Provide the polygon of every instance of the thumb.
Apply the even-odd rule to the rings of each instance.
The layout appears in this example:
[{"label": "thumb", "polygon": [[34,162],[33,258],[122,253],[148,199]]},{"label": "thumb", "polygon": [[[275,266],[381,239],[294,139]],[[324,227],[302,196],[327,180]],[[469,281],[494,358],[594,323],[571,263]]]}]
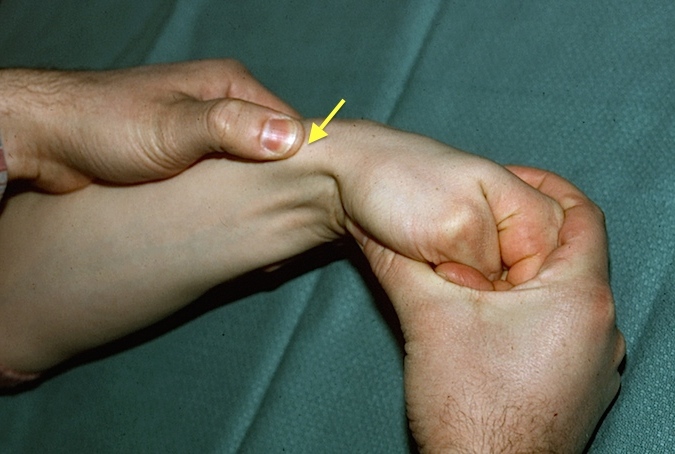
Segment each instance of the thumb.
[{"label": "thumb", "polygon": [[455,262],[444,262],[435,267],[435,272],[445,279],[458,285],[473,288],[477,290],[487,291],[494,290],[494,286],[492,282],[476,269],[470,266]]},{"label": "thumb", "polygon": [[438,301],[446,301],[449,290],[462,290],[444,276],[436,273],[428,263],[411,259],[384,246],[369,236],[357,225],[348,218],[346,224],[348,230],[354,237],[361,248],[370,265],[373,272],[387,294],[403,326],[416,326],[416,320],[426,312],[422,306],[428,309]]},{"label": "thumb", "polygon": [[300,121],[285,114],[260,105],[233,98],[227,98],[208,101],[189,100],[188,106],[184,105],[179,115],[180,130],[189,132],[181,137],[186,143],[182,143],[179,152],[192,162],[210,152],[225,152],[241,158],[253,160],[271,160],[287,158],[295,154],[301,147],[304,137],[304,128]]},{"label": "thumb", "polygon": [[435,267],[435,272],[448,281],[461,286],[470,288],[481,291],[492,291],[497,290],[501,291],[510,290],[514,285],[506,280],[502,279],[491,281],[476,269],[470,266],[455,262],[444,262]]}]

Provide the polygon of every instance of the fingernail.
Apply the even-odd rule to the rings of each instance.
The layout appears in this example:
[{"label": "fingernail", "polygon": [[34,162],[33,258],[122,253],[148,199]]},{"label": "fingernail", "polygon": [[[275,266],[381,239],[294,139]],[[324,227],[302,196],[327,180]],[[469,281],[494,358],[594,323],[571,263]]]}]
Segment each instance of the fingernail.
[{"label": "fingernail", "polygon": [[291,119],[286,119],[274,118],[268,120],[265,125],[261,134],[261,144],[264,148],[272,153],[282,155],[286,154],[292,147],[296,140],[298,132],[298,127],[297,122]]}]

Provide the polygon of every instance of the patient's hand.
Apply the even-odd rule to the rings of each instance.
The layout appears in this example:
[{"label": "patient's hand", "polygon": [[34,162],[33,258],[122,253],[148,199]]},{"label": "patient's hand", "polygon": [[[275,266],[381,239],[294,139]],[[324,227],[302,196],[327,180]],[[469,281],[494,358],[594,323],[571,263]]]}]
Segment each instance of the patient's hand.
[{"label": "patient's hand", "polygon": [[327,147],[345,211],[347,229],[356,236],[364,235],[407,257],[435,264],[452,261],[471,266],[493,280],[502,275],[503,265],[511,269],[507,280],[516,285],[534,276],[545,258],[557,245],[557,234],[562,222],[562,210],[556,202],[530,187],[501,166],[480,157],[462,152],[428,138],[395,130],[369,122],[335,122],[322,146]]},{"label": "patient's hand", "polygon": [[[560,235],[560,246],[547,258],[534,279],[505,291],[480,291],[448,282],[439,275],[448,272],[453,280],[461,281],[464,268],[451,264],[438,266],[435,272],[428,264],[409,259],[365,238],[364,251],[399,315],[406,342],[405,381],[408,414],[414,435],[425,452],[570,452],[582,450],[603,413],[619,390],[620,378],[617,368],[624,355],[624,340],[616,327],[612,295],[608,283],[607,254],[603,217],[599,209],[568,182],[552,174],[531,169],[513,168],[518,175],[559,202],[566,212]],[[466,282],[477,283],[478,279],[473,273]]]}]

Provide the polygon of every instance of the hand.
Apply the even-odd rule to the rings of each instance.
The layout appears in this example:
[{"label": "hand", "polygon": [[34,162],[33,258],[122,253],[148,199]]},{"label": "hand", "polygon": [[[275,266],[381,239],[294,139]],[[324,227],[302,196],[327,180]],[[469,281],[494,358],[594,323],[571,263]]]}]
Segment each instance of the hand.
[{"label": "hand", "polygon": [[546,256],[557,246],[557,236],[563,217],[561,207],[550,198],[533,189],[502,167],[485,159],[456,150],[433,140],[366,122],[349,123],[331,122],[331,135],[324,143],[332,163],[346,217],[346,227],[353,235],[373,240],[409,258],[438,265],[447,262],[457,262],[473,267],[492,281],[502,276],[504,266],[509,269],[507,281],[515,285],[534,277]]},{"label": "hand", "polygon": [[210,152],[226,152],[245,159],[266,160],[291,156],[298,150],[304,137],[303,124],[293,119],[299,115],[255,80],[240,63],[229,60],[212,60],[98,72],[67,72],[24,70],[5,70],[0,72],[0,130],[7,158],[10,179],[32,179],[37,186],[51,192],[66,192],[83,187],[94,179],[117,183],[134,183],[167,178],[179,173]]},{"label": "hand", "polygon": [[[535,169],[511,168],[517,175],[557,201],[565,211],[565,219],[559,235],[560,245],[546,259],[534,278],[506,291],[481,291],[445,281],[446,264],[435,267],[410,259],[367,239],[363,249],[399,315],[406,343],[405,378],[406,398],[411,428],[423,451],[464,452],[471,449],[482,452],[569,452],[582,450],[603,413],[619,390],[620,378],[617,369],[625,353],[624,339],[616,327],[613,301],[608,282],[607,251],[602,212],[577,189],[560,177]],[[450,263],[448,277],[459,282],[475,282],[477,274],[461,275],[466,269]]]}]

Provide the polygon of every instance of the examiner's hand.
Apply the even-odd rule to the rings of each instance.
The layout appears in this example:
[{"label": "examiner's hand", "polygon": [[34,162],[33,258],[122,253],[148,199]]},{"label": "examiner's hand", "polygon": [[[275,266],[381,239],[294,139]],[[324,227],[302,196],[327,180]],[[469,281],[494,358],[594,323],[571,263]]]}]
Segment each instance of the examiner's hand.
[{"label": "examiner's hand", "polygon": [[182,171],[209,152],[225,152],[245,159],[260,160],[277,159],[293,155],[300,147],[304,134],[302,124],[294,119],[298,114],[255,80],[241,64],[231,60],[210,60],[109,71],[64,72],[60,71],[0,70],[0,130],[7,158],[10,179],[28,179],[49,192],[66,192],[83,187],[94,179],[117,183],[134,183],[170,177]]},{"label": "examiner's hand", "polygon": [[[434,270],[429,264],[409,259],[365,237],[364,251],[397,311],[406,341],[405,380],[407,408],[412,432],[424,451],[475,452],[573,452],[582,450],[602,415],[619,389],[620,377],[617,369],[625,353],[624,339],[616,327],[613,299],[608,283],[607,250],[602,212],[577,189],[558,176],[534,169],[511,168],[517,175],[557,201],[565,211],[565,219],[559,234],[560,245],[547,258],[533,279],[504,291],[482,291],[449,282],[438,274],[445,275],[456,282],[468,282],[482,288],[486,284],[477,280],[476,274],[454,264],[442,264]],[[502,195],[508,201],[508,191]]]}]

